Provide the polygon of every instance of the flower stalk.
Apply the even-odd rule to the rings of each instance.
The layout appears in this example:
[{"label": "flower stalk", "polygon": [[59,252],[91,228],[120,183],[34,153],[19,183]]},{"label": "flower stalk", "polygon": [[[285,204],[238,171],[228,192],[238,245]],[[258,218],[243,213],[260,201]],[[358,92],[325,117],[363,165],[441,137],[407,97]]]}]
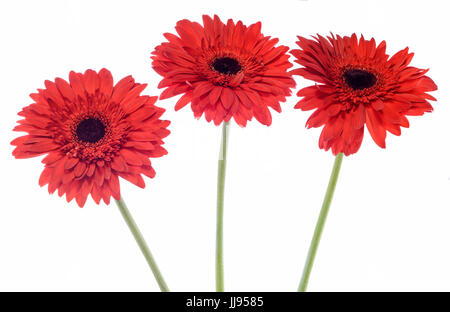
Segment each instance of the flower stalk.
[{"label": "flower stalk", "polygon": [[229,123],[224,121],[222,128],[222,135],[220,151],[218,163],[217,197],[217,209],[216,232],[216,292],[224,292],[224,274],[223,251],[223,228],[224,206],[224,200],[225,178],[226,167],[227,149],[228,139]]},{"label": "flower stalk", "polygon": [[306,291],[310,276],[317,251],[326,220],[336,186],[344,154],[339,152],[335,159],[334,164],[321,210],[319,215],[309,249],[300,283],[298,289],[299,292],[304,292]]},{"label": "flower stalk", "polygon": [[137,243],[149,266],[152,271],[161,291],[164,292],[169,292],[169,289],[160,271],[154,258],[139,229],[126,205],[121,196],[120,200],[116,200],[116,203],[124,219]]}]

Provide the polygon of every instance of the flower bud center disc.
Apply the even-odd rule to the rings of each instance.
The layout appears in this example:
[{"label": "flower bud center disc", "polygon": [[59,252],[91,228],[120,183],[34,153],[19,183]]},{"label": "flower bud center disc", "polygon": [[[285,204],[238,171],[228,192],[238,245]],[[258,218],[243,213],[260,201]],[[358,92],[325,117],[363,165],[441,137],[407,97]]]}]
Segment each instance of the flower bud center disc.
[{"label": "flower bud center disc", "polygon": [[345,71],[343,75],[343,77],[348,86],[355,90],[361,90],[369,88],[376,84],[377,80],[376,76],[370,72],[364,70],[358,69],[350,69],[346,71]]},{"label": "flower bud center disc", "polygon": [[96,118],[89,117],[81,121],[78,125],[76,129],[76,134],[78,139],[83,142],[90,143],[96,143],[104,137],[106,128],[104,124],[100,120]]},{"label": "flower bud center disc", "polygon": [[233,75],[239,72],[242,68],[238,61],[236,59],[228,57],[220,57],[222,58],[217,58],[213,61],[211,65],[214,70],[222,74],[231,75]]}]

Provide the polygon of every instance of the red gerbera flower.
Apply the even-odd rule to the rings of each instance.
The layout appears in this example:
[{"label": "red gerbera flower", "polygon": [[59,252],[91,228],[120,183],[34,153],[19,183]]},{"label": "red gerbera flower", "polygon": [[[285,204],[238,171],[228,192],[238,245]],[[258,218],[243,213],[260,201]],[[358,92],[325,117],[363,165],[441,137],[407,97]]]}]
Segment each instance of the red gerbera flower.
[{"label": "red gerbera flower", "polygon": [[295,107],[304,110],[316,109],[307,122],[307,128],[324,126],[319,141],[319,147],[326,150],[331,148],[334,156],[341,152],[348,156],[358,151],[362,142],[365,125],[377,145],[385,149],[386,130],[397,136],[401,134],[400,127],[409,127],[407,115],[422,115],[433,110],[428,101],[436,98],[426,93],[438,89],[433,81],[425,75],[428,70],[408,66],[413,56],[406,47],[390,58],[385,52],[386,44],[383,40],[377,47],[374,39],[366,40],[361,36],[359,40],[354,33],[351,37],[330,36],[326,39],[320,35],[312,40],[299,37],[297,43],[301,49],[291,51],[303,68],[293,70],[292,73],[320,83],[303,89],[296,94],[303,97]]},{"label": "red gerbera flower", "polygon": [[290,95],[290,88],[294,87],[295,83],[287,69],[293,65],[289,62],[288,47],[282,46],[275,46],[279,39],[261,35],[261,22],[245,27],[241,21],[235,23],[230,19],[225,25],[216,15],[213,19],[208,16],[203,15],[203,26],[198,23],[187,20],[182,20],[177,23],[176,29],[178,36],[168,33],[164,35],[168,41],[156,47],[152,57],[154,70],[164,77],[158,87],[167,89],[161,94],[160,99],[168,98],[179,94],[183,94],[176,104],[175,110],[179,110],[190,102],[195,117],[200,118],[204,112],[207,122],[213,120],[217,126],[224,121],[228,122],[232,117],[240,126],[244,126],[253,116],[264,125],[271,125],[271,116],[268,106],[280,113],[281,109],[279,102],[284,102],[286,96]]},{"label": "red gerbera flower", "polygon": [[65,193],[68,202],[75,198],[80,208],[84,205],[89,193],[97,204],[102,200],[109,205],[111,195],[119,201],[120,193],[119,176],[144,189],[145,185],[141,173],[151,178],[156,175],[149,158],[162,156],[168,153],[161,145],[169,132],[166,128],[170,122],[159,119],[165,110],[154,105],[158,97],[140,96],[147,84],[137,84],[131,76],[125,77],[114,86],[112,74],[104,68],[99,73],[88,69],[84,74],[71,72],[69,76],[70,84],[61,78],[56,78],[55,82],[45,81],[46,88],[30,95],[34,103],[26,107],[18,114],[24,118],[20,120],[14,130],[27,132],[27,135],[16,138],[10,143],[16,146],[12,154],[17,158],[27,158],[47,154],[42,162],[46,165],[38,181],[41,186],[48,184],[49,194],[57,190],[60,197]]}]

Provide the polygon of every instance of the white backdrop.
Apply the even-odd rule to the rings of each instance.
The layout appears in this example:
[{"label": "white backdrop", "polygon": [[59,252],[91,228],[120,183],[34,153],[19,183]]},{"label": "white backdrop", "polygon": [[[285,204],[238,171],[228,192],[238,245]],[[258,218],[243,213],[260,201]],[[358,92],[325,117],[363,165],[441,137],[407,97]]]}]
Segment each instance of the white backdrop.
[{"label": "white backdrop", "polygon": [[[9,142],[19,134],[12,131],[22,107],[32,102],[27,95],[44,86],[44,79],[67,78],[69,71],[108,68],[117,80],[131,73],[138,82],[150,84],[143,94],[160,95],[156,86],[161,78],[151,69],[150,52],[162,41],[164,32],[173,32],[176,21],[185,18],[201,21],[201,15],[217,13],[223,19],[242,19],[247,25],[261,20],[263,34],[280,38],[280,43],[295,48],[296,35],[364,33],[365,38],[386,39],[390,55],[407,46],[416,53],[411,66],[431,69],[429,75],[437,84],[435,111],[422,117],[410,118],[411,129],[405,129],[401,137],[388,136],[386,150],[379,149],[366,133],[360,152],[344,159],[340,178],[309,285],[310,291],[450,291],[450,108],[448,104],[450,85],[448,49],[449,7],[447,1],[327,1],[321,0],[193,1],[67,1],[2,1],[0,5],[0,84],[1,126],[0,291],[159,291],[147,265],[115,205],[96,205],[90,199],[83,210],[38,186],[39,175],[43,168],[40,159],[14,160]],[[231,127],[225,203],[225,290],[242,291],[292,291],[297,288],[306,254],[333,163],[333,154],[318,149],[319,129],[307,130],[303,126],[310,113],[292,109],[298,99],[291,96],[283,106],[282,114],[273,113],[273,125],[268,128],[253,121],[245,128]],[[148,242],[172,291],[214,291],[215,210],[217,158],[219,151],[220,129],[202,119],[197,121],[188,107],[174,113],[173,108],[177,98],[157,102],[167,109],[166,118],[172,121],[166,147],[170,154],[153,162],[158,175],[143,189],[121,182],[122,194]],[[299,89],[312,83],[296,77]]]}]

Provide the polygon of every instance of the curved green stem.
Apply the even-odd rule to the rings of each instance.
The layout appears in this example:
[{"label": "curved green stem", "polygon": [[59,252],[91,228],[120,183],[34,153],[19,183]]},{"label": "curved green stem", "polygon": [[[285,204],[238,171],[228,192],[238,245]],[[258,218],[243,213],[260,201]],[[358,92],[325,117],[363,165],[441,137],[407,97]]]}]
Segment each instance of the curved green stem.
[{"label": "curved green stem", "polygon": [[222,128],[222,133],[221,146],[218,163],[217,197],[217,208],[216,231],[216,292],[224,292],[224,276],[223,253],[223,226],[224,204],[224,196],[225,180],[226,164],[228,133],[229,123],[224,121]]},{"label": "curved green stem", "polygon": [[143,237],[133,218],[124,201],[122,196],[116,203],[125,221],[134,237],[146,260],[153,273],[156,280],[162,292],[168,292],[169,289],[154,259],[152,254]]},{"label": "curved green stem", "polygon": [[336,156],[336,157],[327,189],[320,213],[318,218],[313,236],[310,245],[303,272],[299,286],[298,291],[302,292],[306,291],[307,286],[319,244],[329,209],[335,189],[337,182],[342,162],[343,156],[342,152]]}]

